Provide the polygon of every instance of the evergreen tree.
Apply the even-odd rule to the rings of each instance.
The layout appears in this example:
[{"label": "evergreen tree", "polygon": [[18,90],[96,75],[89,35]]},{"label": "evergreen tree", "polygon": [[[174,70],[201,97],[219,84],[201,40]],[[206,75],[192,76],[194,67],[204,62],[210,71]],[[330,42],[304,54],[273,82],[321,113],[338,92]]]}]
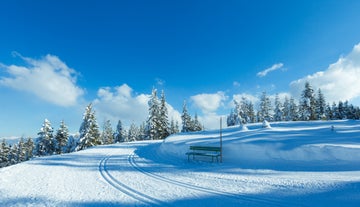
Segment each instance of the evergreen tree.
[{"label": "evergreen tree", "polygon": [[279,98],[279,96],[277,93],[275,96],[275,102],[274,117],[274,121],[282,121],[283,115],[283,108]]},{"label": "evergreen tree", "polygon": [[45,119],[43,125],[38,134],[39,136],[37,146],[37,155],[42,156],[47,155],[51,155],[54,153],[55,149],[55,141],[53,135],[53,129],[49,120]]},{"label": "evergreen tree", "polygon": [[331,108],[332,114],[332,120],[340,119],[340,116],[338,112],[338,108],[335,102],[334,101]]},{"label": "evergreen tree", "polygon": [[316,102],[316,109],[317,119],[319,120],[326,119],[326,103],[325,98],[321,91],[321,89],[318,89],[317,97]]},{"label": "evergreen tree", "polygon": [[101,144],[99,128],[96,120],[95,113],[92,108],[92,104],[91,103],[86,107],[85,112],[83,117],[83,121],[79,130],[80,136],[80,140],[78,145],[76,149],[77,151],[85,149],[89,147],[95,146]]},{"label": "evergreen tree", "polygon": [[178,122],[177,121],[175,122],[172,118],[170,125],[170,134],[175,134],[180,132],[179,129]]},{"label": "evergreen tree", "polygon": [[227,124],[228,128],[230,126],[235,126],[236,124],[237,115],[234,113],[234,110],[231,110],[230,115],[227,116]]},{"label": "evergreen tree", "polygon": [[299,105],[300,119],[304,121],[313,120],[317,119],[316,118],[316,101],[313,89],[309,82],[306,82],[304,91],[302,92],[301,99]]},{"label": "evergreen tree", "polygon": [[272,108],[270,99],[267,95],[265,91],[264,91],[261,96],[260,100],[259,121],[263,122],[264,120],[268,121],[272,121],[273,119],[272,112]]},{"label": "evergreen tree", "polygon": [[122,123],[120,119],[117,124],[115,136],[115,143],[122,142],[124,142],[123,129]]},{"label": "evergreen tree", "polygon": [[327,120],[333,120],[333,114],[332,107],[330,107],[330,106],[327,102],[326,106],[325,115]]},{"label": "evergreen tree", "polygon": [[32,139],[30,138],[29,137],[25,143],[26,154],[25,159],[28,160],[32,158],[33,157],[33,153],[35,146],[34,148],[34,143]]},{"label": "evergreen tree", "polygon": [[1,144],[0,147],[0,167],[5,167],[10,165],[9,157],[10,153],[10,148],[6,143],[5,139],[3,139]]},{"label": "evergreen tree", "polygon": [[147,122],[147,134],[149,139],[152,140],[159,139],[160,137],[160,133],[159,129],[161,129],[160,114],[160,108],[158,99],[157,95],[157,91],[158,90],[154,89],[152,90],[152,94],[148,103],[149,107],[149,116]]},{"label": "evergreen tree", "polygon": [[288,97],[286,95],[284,102],[282,112],[284,122],[285,121],[290,121],[293,119],[290,116],[290,102]]},{"label": "evergreen tree", "polygon": [[13,165],[18,163],[19,162],[18,151],[18,147],[15,143],[10,149],[9,157],[10,165]]},{"label": "evergreen tree", "polygon": [[139,129],[137,127],[134,123],[132,123],[128,131],[128,136],[127,140],[130,142],[137,141],[139,136]]},{"label": "evergreen tree", "polygon": [[114,142],[114,135],[111,124],[110,120],[108,120],[104,122],[103,129],[102,134],[101,132],[101,137],[103,144],[113,144]]},{"label": "evergreen tree", "polygon": [[198,119],[197,113],[196,115],[195,113],[193,124],[192,131],[202,131],[203,129],[203,128],[199,120]]},{"label": "evergreen tree", "polygon": [[296,121],[299,120],[298,107],[295,102],[294,98],[292,96],[290,99],[290,109],[289,113],[290,112],[289,116],[290,116],[292,121]]},{"label": "evergreen tree", "polygon": [[17,154],[18,162],[22,162],[26,161],[26,149],[24,139],[25,138],[21,137],[18,144],[18,149]]},{"label": "evergreen tree", "polygon": [[166,105],[166,103],[164,91],[162,91],[161,98],[160,106],[159,123],[159,139],[164,139],[168,136],[170,135],[168,116],[168,111]]},{"label": "evergreen tree", "polygon": [[183,105],[183,109],[181,117],[182,121],[182,128],[181,132],[190,132],[191,130],[191,117],[188,112],[187,110],[186,101],[184,101]]},{"label": "evergreen tree", "polygon": [[68,138],[68,142],[66,147],[66,151],[64,152],[69,153],[74,152],[76,150],[77,144],[74,137],[73,136],[69,136]]},{"label": "evergreen tree", "polygon": [[64,122],[65,121],[61,121],[60,126],[56,133],[55,138],[57,142],[56,149],[56,153],[58,154],[62,154],[60,153],[66,152],[65,146],[66,147],[68,143],[69,134],[68,129]]}]

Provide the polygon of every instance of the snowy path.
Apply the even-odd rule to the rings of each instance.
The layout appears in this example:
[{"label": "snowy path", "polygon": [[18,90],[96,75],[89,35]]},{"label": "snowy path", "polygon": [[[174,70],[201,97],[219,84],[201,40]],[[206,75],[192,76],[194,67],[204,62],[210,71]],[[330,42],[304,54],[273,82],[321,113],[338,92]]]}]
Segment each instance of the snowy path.
[{"label": "snowy path", "polygon": [[224,164],[204,162],[188,162],[185,155],[181,158],[172,156],[160,150],[161,142],[134,142],[105,146],[101,146],[75,153],[58,156],[44,157],[6,168],[0,169],[0,206],[336,206],[340,202],[346,206],[359,206],[360,171],[322,172],[307,172],[243,169],[231,164]]}]

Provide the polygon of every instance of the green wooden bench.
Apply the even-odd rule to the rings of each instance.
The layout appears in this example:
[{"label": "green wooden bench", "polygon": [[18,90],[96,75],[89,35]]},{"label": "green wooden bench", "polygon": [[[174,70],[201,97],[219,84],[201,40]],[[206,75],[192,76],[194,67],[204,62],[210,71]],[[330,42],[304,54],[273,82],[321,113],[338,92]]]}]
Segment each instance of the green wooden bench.
[{"label": "green wooden bench", "polygon": [[214,159],[215,157],[218,163],[219,161],[218,157],[219,158],[221,154],[221,149],[220,147],[206,146],[190,146],[189,149],[190,151],[185,154],[188,156],[188,161],[190,160],[190,156],[192,156],[194,160],[195,158],[195,156],[201,156],[210,157],[212,158],[212,162],[214,162]]}]

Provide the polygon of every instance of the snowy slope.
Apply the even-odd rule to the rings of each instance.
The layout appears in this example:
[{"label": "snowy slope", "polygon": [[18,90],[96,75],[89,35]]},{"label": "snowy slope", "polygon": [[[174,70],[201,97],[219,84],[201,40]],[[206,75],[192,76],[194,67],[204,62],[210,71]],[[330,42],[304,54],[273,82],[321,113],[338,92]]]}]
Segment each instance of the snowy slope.
[{"label": "snowy slope", "polygon": [[247,125],[248,130],[243,130],[237,127],[223,129],[223,147],[224,151],[223,164],[200,161],[188,162],[185,153],[190,145],[204,145],[217,146],[219,142],[219,130],[174,135],[163,141],[151,141],[127,143],[96,147],[75,153],[56,156],[37,158],[31,161],[0,169],[0,206],[200,206],[360,206],[360,121],[335,121],[331,122],[302,122],[272,123],[270,129],[263,129],[260,124]]}]

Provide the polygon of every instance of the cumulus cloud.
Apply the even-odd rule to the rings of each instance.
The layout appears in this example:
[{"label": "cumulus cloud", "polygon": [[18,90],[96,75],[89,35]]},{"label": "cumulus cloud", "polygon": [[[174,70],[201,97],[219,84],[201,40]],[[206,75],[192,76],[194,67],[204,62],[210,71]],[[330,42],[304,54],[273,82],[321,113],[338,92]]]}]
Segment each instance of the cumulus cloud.
[{"label": "cumulus cloud", "polygon": [[276,63],[278,64],[274,64],[273,66],[262,71],[257,73],[257,76],[260,77],[265,77],[269,72],[273,72],[274,71],[282,68],[283,67],[283,63]]},{"label": "cumulus cloud", "polygon": [[313,87],[315,89],[320,88],[324,94],[328,102],[338,101],[340,100],[344,101],[347,100],[351,101],[360,97],[360,43],[354,46],[352,51],[347,55],[338,59],[338,61],[332,64],[324,71],[320,71],[308,76],[290,83],[292,93],[296,98],[300,97],[301,92],[304,88],[305,82],[309,82]]},{"label": "cumulus cloud", "polygon": [[[112,88],[110,87],[103,87],[98,90],[97,95],[98,96],[93,102],[96,108],[96,112],[100,118],[100,120],[108,119],[115,123],[120,120],[126,124],[124,125],[130,125],[131,123],[140,124],[147,120],[148,114],[148,102],[150,98],[150,94],[134,94],[133,89],[126,84]],[[172,119],[181,123],[181,117],[180,113],[167,103],[169,121]]]},{"label": "cumulus cloud", "polygon": [[31,93],[44,100],[51,103],[62,106],[71,106],[76,104],[79,97],[83,95],[84,91],[76,85],[76,81],[77,75],[76,71],[70,68],[56,56],[49,54],[39,59],[24,57],[16,53],[13,54],[20,57],[26,64],[26,66],[10,65],[5,65],[0,63],[0,67],[5,69],[8,75],[7,77],[0,77],[0,85],[12,88],[21,91],[25,91]]},{"label": "cumulus cloud", "polygon": [[221,106],[223,105],[223,103],[227,98],[225,95],[225,93],[221,91],[218,92],[213,94],[204,94],[206,93],[196,95],[191,97],[191,99],[194,103],[195,106],[201,109],[203,113],[211,113],[215,111]]}]

